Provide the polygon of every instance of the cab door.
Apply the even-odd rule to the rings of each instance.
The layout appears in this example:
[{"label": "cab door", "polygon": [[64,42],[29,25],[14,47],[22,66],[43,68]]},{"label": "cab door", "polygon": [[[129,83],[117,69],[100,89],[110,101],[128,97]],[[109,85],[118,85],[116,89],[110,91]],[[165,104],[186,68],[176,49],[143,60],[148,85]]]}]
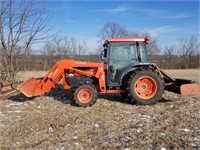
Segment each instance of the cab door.
[{"label": "cab door", "polygon": [[136,55],[137,57],[136,44],[135,42],[118,42],[116,43],[110,43],[109,48],[109,52],[108,67],[108,71],[107,82],[109,86],[119,86],[120,84],[120,78],[123,72],[129,64],[133,62],[137,62],[138,61]]}]

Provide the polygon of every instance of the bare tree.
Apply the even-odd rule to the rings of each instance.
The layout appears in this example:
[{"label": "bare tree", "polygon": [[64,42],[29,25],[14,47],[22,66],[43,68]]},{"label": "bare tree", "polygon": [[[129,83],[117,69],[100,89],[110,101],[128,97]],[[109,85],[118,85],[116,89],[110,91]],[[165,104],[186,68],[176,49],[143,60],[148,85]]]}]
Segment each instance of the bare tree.
[{"label": "bare tree", "polygon": [[46,41],[43,46],[44,54],[45,55],[47,56],[45,60],[44,61],[46,62],[44,68],[48,68],[46,66],[48,64],[56,63],[53,61],[56,61],[60,59],[66,58],[70,58],[76,59],[76,58],[80,59],[82,58],[81,56],[86,54],[87,50],[87,41],[85,40],[77,40],[76,38],[72,37],[71,38],[65,37],[60,37],[58,36],[50,40],[48,40]]},{"label": "bare tree", "polygon": [[142,36],[140,33],[132,31],[132,33],[131,31],[128,35],[128,37],[133,37],[137,38],[138,37],[142,37],[146,35],[143,34]]},{"label": "bare tree", "polygon": [[158,45],[156,40],[151,38],[151,36],[147,33],[140,33],[131,31],[131,32],[126,29],[126,27],[114,22],[109,22],[105,24],[104,23],[103,27],[99,29],[98,35],[100,39],[100,46],[98,47],[101,47],[102,43],[103,42],[108,38],[112,38],[129,37],[150,37],[150,42],[147,46],[148,52],[148,56],[149,54],[150,59],[152,59],[152,56],[160,53],[160,49]]},{"label": "bare tree", "polygon": [[200,44],[197,37],[193,35],[189,38],[188,52],[189,66],[190,68],[193,67],[192,64],[193,60],[192,57],[198,53],[200,46]]},{"label": "bare tree", "polygon": [[147,53],[151,61],[152,61],[152,57],[159,54],[160,52],[160,48],[156,39],[152,38],[150,34],[148,33],[142,33],[134,32],[130,32],[128,36],[126,37],[134,37],[132,38],[136,37],[134,38],[140,37],[147,38],[147,36],[150,40],[150,41],[147,45]]},{"label": "bare tree", "polygon": [[152,37],[151,36],[149,33],[137,33],[133,34],[135,32],[131,33],[136,36],[137,37],[149,38],[149,43],[147,45],[147,54],[151,62],[152,61],[153,61],[154,58],[152,58],[160,53],[160,48],[158,44],[157,40]]},{"label": "bare tree", "polygon": [[87,48],[87,41],[85,40],[81,40],[78,44],[78,55],[80,59],[81,57],[81,56],[86,54]]},{"label": "bare tree", "polygon": [[152,61],[152,57],[159,54],[160,52],[160,48],[158,44],[156,39],[152,38],[150,34],[148,33],[144,33],[130,32],[128,37],[144,37],[144,38],[148,37],[150,40],[150,41],[147,45],[147,53],[151,61]]},{"label": "bare tree", "polygon": [[167,57],[165,61],[165,68],[170,69],[175,66],[171,63],[174,62],[173,58],[175,47],[175,45],[173,45],[168,47],[167,45],[164,49],[164,55]]},{"label": "bare tree", "polygon": [[10,79],[14,82],[15,80],[15,76],[27,55],[30,50],[31,45],[36,42],[44,38],[44,35],[47,31],[47,25],[49,18],[47,11],[43,6],[41,2],[33,0],[19,0],[17,1],[13,0],[0,0],[0,43],[2,47],[1,51],[5,54],[3,55],[1,60],[3,65],[3,69],[7,72]]},{"label": "bare tree", "polygon": [[129,34],[126,28],[126,27],[123,26],[117,23],[113,22],[107,22],[109,23],[105,23],[102,28],[101,27],[98,33],[98,37],[99,36],[101,42],[106,40],[108,38],[114,38],[127,37]]},{"label": "bare tree", "polygon": [[185,38],[180,39],[178,44],[179,48],[179,52],[182,58],[182,63],[184,68],[191,68],[192,66],[192,57],[196,54],[197,54],[198,51],[200,47],[200,44],[197,37],[193,35],[189,36],[191,37]]},{"label": "bare tree", "polygon": [[70,47],[69,45],[70,49],[70,55],[74,56],[77,55],[77,39],[76,39],[73,37],[71,37],[69,41],[70,43]]}]

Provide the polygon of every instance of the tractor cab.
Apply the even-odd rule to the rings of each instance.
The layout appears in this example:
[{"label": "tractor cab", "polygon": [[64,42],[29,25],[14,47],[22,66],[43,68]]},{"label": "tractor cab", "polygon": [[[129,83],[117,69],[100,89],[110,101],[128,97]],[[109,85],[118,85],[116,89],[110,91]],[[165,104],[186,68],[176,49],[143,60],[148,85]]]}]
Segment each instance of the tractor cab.
[{"label": "tractor cab", "polygon": [[147,54],[146,45],[150,39],[146,38],[121,38],[115,39],[117,38],[113,39],[109,39],[105,41],[104,46],[103,44],[104,49],[101,54],[101,58],[107,65],[107,85],[110,86],[120,86],[120,84],[121,78],[126,69],[141,63],[147,63]]}]

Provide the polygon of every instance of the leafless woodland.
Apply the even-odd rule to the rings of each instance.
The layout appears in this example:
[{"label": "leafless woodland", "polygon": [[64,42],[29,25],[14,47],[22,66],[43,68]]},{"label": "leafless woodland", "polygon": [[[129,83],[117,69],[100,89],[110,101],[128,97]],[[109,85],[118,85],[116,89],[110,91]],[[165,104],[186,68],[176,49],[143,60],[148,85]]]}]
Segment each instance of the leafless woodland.
[{"label": "leafless woodland", "polygon": [[[51,14],[45,7],[42,1],[28,0],[14,1],[16,0],[1,0],[0,3],[0,65],[0,71],[5,73],[8,79],[15,83],[17,72],[24,70],[48,70],[54,63],[60,59],[76,59],[90,61],[99,61],[99,55],[102,43],[108,38],[125,37],[150,37],[150,42],[147,46],[148,49],[149,61],[158,63],[161,68],[179,68],[183,69],[194,68],[199,68],[199,41],[197,37],[193,35],[189,37],[181,37],[176,45],[171,45],[167,46],[162,50],[156,39],[152,38],[148,33],[140,33],[133,31],[129,31],[126,27],[114,22],[104,23],[97,33],[99,40],[96,50],[92,52],[88,52],[88,41],[84,39],[78,40],[73,37],[62,37],[56,34],[50,34],[51,27],[48,26],[48,23],[51,18]],[[39,51],[39,52],[34,49],[34,44],[38,42],[42,42],[43,46]]]}]

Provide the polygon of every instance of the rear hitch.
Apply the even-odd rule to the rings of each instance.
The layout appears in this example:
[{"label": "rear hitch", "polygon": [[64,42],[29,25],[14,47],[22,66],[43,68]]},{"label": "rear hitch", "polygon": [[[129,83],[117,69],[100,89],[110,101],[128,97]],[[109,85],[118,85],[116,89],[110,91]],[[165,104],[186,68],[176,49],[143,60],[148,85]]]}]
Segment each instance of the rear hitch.
[{"label": "rear hitch", "polygon": [[183,96],[200,96],[200,89],[199,85],[195,82],[190,80],[178,79],[174,79],[176,80],[170,83],[166,83],[165,88],[165,90],[170,91],[175,93],[180,94]]},{"label": "rear hitch", "polygon": [[183,96],[200,96],[200,87],[197,82],[191,80],[181,79],[173,78],[166,74],[165,72],[161,71],[160,71],[165,82],[165,90],[175,93],[180,94]]}]

